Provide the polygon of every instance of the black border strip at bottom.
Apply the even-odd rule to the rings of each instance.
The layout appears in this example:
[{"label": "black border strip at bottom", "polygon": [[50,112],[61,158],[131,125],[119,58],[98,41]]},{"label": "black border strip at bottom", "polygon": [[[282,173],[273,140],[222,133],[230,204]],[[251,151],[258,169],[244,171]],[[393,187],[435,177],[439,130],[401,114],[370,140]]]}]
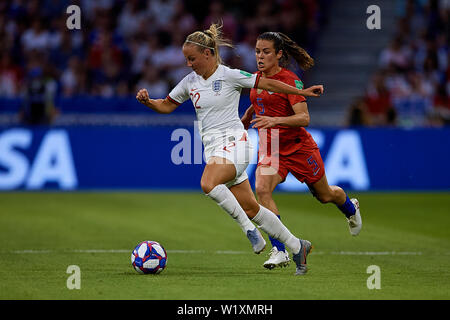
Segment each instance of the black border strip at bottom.
[{"label": "black border strip at bottom", "polygon": [[26,316],[28,312],[35,318],[39,314],[48,315],[61,315],[60,310],[64,310],[64,315],[72,317],[101,316],[112,315],[117,316],[121,315],[134,318],[146,317],[160,315],[166,319],[280,319],[285,316],[289,318],[300,319],[306,316],[332,315],[334,317],[341,315],[349,318],[353,314],[364,312],[359,316],[378,316],[383,317],[397,315],[404,316],[417,315],[421,311],[433,310],[436,315],[440,308],[446,312],[450,306],[449,300],[426,301],[420,300],[375,300],[371,301],[365,300],[352,301],[348,300],[304,300],[300,301],[290,300],[265,300],[261,301],[251,300],[127,300],[0,300],[0,308],[5,315],[7,311],[19,312],[21,316]]}]

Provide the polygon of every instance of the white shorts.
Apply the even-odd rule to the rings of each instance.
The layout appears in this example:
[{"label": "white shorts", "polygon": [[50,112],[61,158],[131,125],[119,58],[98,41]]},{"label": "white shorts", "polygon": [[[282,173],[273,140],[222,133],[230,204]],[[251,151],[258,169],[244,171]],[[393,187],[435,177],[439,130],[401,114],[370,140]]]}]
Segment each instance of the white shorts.
[{"label": "white shorts", "polygon": [[204,147],[205,161],[208,162],[211,157],[217,157],[224,158],[232,162],[236,169],[236,177],[224,184],[228,187],[239,184],[249,178],[246,173],[246,169],[251,159],[252,159],[253,147],[248,137],[247,131],[243,130],[239,130],[237,131],[229,132],[225,135],[211,135],[203,139]]}]

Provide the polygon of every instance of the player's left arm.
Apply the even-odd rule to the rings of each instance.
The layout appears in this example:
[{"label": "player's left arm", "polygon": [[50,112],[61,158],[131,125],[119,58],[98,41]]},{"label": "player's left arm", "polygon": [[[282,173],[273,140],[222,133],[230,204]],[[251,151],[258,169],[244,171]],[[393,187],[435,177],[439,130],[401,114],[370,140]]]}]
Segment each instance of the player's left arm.
[{"label": "player's left arm", "polygon": [[254,128],[258,128],[262,129],[271,128],[277,126],[300,127],[307,127],[310,122],[310,118],[307,106],[307,104],[304,100],[303,102],[299,102],[292,106],[295,114],[290,116],[284,117],[272,117],[259,115],[257,114],[256,116],[251,122]]},{"label": "player's left arm", "polygon": [[275,79],[263,78],[261,77],[255,86],[259,89],[261,89],[274,92],[287,94],[302,95],[306,97],[318,97],[322,94],[324,90],[323,85],[315,85],[310,87],[306,89],[299,89],[295,87]]},{"label": "player's left arm", "polygon": [[241,121],[243,124],[245,129],[246,129],[247,131],[250,126],[251,121],[255,112],[254,110],[254,106],[252,105],[250,105],[245,112],[241,119]]}]

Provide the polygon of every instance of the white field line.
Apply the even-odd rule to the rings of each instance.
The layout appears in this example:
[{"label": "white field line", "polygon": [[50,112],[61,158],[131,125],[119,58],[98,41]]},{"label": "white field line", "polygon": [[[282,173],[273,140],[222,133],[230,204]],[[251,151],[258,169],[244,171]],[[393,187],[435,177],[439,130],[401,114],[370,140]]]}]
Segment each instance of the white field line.
[{"label": "white field line", "polygon": [[[406,255],[422,255],[422,252],[411,251],[328,251],[330,252],[322,251],[312,251],[311,254],[318,255],[342,255],[346,256],[351,255],[383,256]],[[28,250],[19,250],[9,251],[9,253],[22,254],[38,254],[61,253],[131,253],[133,250],[119,249],[85,249],[63,250],[36,250],[30,249]],[[226,254],[233,255],[246,254],[250,254],[252,251],[238,251],[222,250],[210,252],[203,250],[167,250],[168,253],[175,254],[206,254],[210,253],[217,254]]]},{"label": "white field line", "polygon": [[[340,251],[338,252],[329,252],[328,254],[335,255],[370,255],[368,256],[377,255],[422,255],[422,252],[413,252],[403,251],[399,252],[393,251]],[[317,254],[327,254],[326,252],[317,252]],[[313,254],[314,252],[310,253]]]}]

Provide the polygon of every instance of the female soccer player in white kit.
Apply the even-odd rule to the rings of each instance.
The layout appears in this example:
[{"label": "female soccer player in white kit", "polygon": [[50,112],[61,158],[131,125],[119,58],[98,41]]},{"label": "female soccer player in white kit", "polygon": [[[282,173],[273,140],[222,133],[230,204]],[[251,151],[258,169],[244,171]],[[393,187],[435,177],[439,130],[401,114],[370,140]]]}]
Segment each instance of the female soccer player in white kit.
[{"label": "female soccer player in white kit", "polygon": [[238,223],[252,244],[254,252],[258,254],[264,250],[266,243],[259,231],[249,218],[272,237],[284,243],[292,252],[297,267],[296,275],[306,274],[306,258],[311,249],[311,242],[296,237],[286,228],[273,212],[258,204],[252,191],[245,171],[251,158],[252,147],[238,113],[239,99],[242,88],[258,88],[275,92],[308,96],[319,96],[323,91],[323,86],[313,86],[305,90],[301,90],[276,80],[268,79],[223,65],[219,53],[219,46],[231,44],[221,38],[220,26],[214,24],[207,30],[194,32],[187,37],[182,49],[189,67],[193,69],[169,94],[165,99],[150,99],[146,89],[139,90],[136,99],[158,113],[170,113],[186,100],[191,99],[196,111],[200,133],[204,147],[206,165],[201,180],[201,187],[207,196],[212,199]]}]

